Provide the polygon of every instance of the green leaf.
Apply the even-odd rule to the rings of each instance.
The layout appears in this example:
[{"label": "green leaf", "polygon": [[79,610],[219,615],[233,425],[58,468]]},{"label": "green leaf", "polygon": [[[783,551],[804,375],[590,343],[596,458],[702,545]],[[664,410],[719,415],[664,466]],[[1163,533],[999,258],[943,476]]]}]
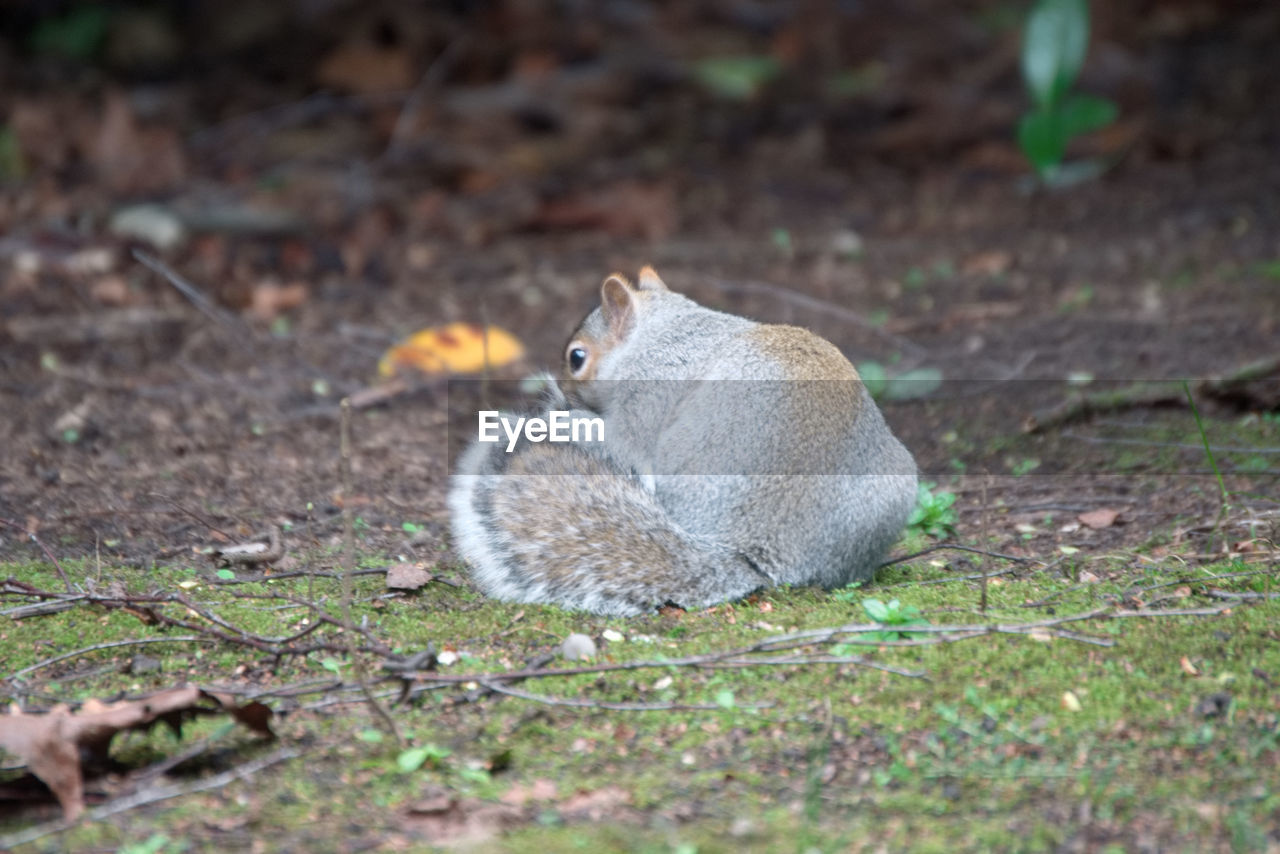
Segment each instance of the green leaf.
[{"label": "green leaf", "polygon": [[781,71],[781,64],[771,56],[745,56],[741,57],[725,57],[704,59],[696,63],[693,68],[694,77],[703,86],[717,96],[733,100],[749,100],[766,83],[776,77]]},{"label": "green leaf", "polygon": [[339,673],[341,669],[340,663],[336,659],[329,657],[321,661],[321,665],[324,669],[334,673]]},{"label": "green leaf", "polygon": [[1024,82],[1036,105],[1041,109],[1053,107],[1075,81],[1084,60],[1089,36],[1089,14],[1086,0],[1039,0],[1029,15],[1024,35],[1021,63]]},{"label": "green leaf", "polygon": [[1114,122],[1119,114],[1115,103],[1107,99],[1088,95],[1073,94],[1062,101],[1058,108],[1061,131],[1067,139],[1102,128]]},{"label": "green leaf", "polygon": [[419,769],[431,755],[431,750],[426,746],[407,749],[399,754],[396,761],[398,769],[404,773],[411,773]]},{"label": "green leaf", "polygon": [[923,398],[937,390],[942,382],[942,372],[935,368],[924,367],[905,372],[887,381],[883,388],[883,397],[888,400],[895,400],[899,401]]},{"label": "green leaf", "polygon": [[236,578],[234,571],[226,568],[217,570],[216,575],[219,579],[226,580],[233,580]]},{"label": "green leaf", "polygon": [[83,4],[64,15],[57,17],[47,17],[38,23],[31,34],[31,45],[37,53],[54,54],[78,61],[87,61],[97,53],[106,36],[109,22],[109,9],[101,4]]},{"label": "green leaf", "polygon": [[414,523],[406,521],[402,523],[402,530],[410,535],[418,533],[421,529],[421,527]]},{"label": "green leaf", "polygon": [[889,614],[889,610],[885,603],[877,599],[865,599],[862,603],[864,611],[870,619],[876,622],[885,622],[888,618]]},{"label": "green leaf", "polygon": [[734,709],[736,705],[735,695],[732,690],[726,689],[718,692],[715,697],[715,703],[722,708],[727,709]]},{"label": "green leaf", "polygon": [[11,180],[20,180],[26,173],[26,166],[22,151],[17,136],[11,127],[4,125],[0,125],[0,182]]},{"label": "green leaf", "polygon": [[367,743],[375,744],[383,742],[384,738],[384,734],[379,730],[370,728],[366,728],[357,732],[357,738]]},{"label": "green leaf", "polygon": [[1017,131],[1018,143],[1021,150],[1038,172],[1044,173],[1059,164],[1064,157],[1067,139],[1063,133],[1059,113],[1042,110],[1036,110],[1023,116],[1019,123]]},{"label": "green leaf", "polygon": [[490,772],[483,768],[476,768],[465,766],[457,769],[458,776],[465,781],[475,784],[485,784],[491,782],[492,778]]},{"label": "green leaf", "polygon": [[879,399],[884,392],[887,380],[887,374],[884,368],[880,363],[871,361],[858,364],[857,370],[868,392],[874,398]]}]

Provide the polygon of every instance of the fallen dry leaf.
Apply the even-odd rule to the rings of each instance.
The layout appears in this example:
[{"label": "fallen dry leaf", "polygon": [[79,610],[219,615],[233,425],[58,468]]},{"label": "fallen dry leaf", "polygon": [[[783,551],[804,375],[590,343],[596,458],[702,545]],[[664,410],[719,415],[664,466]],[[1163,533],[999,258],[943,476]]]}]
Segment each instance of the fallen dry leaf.
[{"label": "fallen dry leaf", "polygon": [[317,69],[317,80],[324,86],[360,94],[401,91],[411,88],[415,81],[412,60],[407,50],[395,47],[385,47],[361,41],[340,45],[322,59]]},{"label": "fallen dry leaf", "polygon": [[523,358],[524,347],[514,335],[494,326],[485,327],[456,321],[448,326],[423,329],[386,351],[379,363],[379,374],[385,377],[393,376],[399,369],[410,368],[432,375],[476,373],[486,369],[505,366]]},{"label": "fallen dry leaf", "polygon": [[118,91],[111,91],[106,96],[101,120],[88,146],[88,157],[98,175],[111,190],[127,194],[157,193],[170,189],[183,181],[187,171],[186,159],[178,134],[171,128],[141,127],[126,95]]},{"label": "fallen dry leaf", "polygon": [[515,806],[523,806],[532,801],[551,801],[557,797],[558,791],[555,783],[544,778],[537,778],[529,785],[518,784],[514,785],[501,796],[500,800],[504,803]]},{"label": "fallen dry leaf", "polygon": [[84,811],[81,756],[97,764],[105,762],[112,739],[119,731],[148,728],[161,721],[179,736],[183,722],[199,715],[225,713],[262,736],[275,737],[270,728],[271,709],[256,701],[240,706],[232,696],[190,686],[171,689],[141,699],[107,704],[90,699],[74,714],[62,705],[42,714],[28,714],[15,710],[0,719],[0,749],[12,755],[34,775],[46,784],[61,803],[66,820],[73,820]]},{"label": "fallen dry leaf", "polygon": [[440,845],[474,846],[492,838],[505,829],[525,820],[524,811],[517,805],[487,802],[472,798],[460,798],[440,787],[432,787],[420,798],[402,808],[400,822],[402,826],[421,835],[431,844]]},{"label": "fallen dry leaf", "polygon": [[600,229],[619,237],[628,236],[659,240],[672,235],[677,225],[676,199],[672,187],[667,183],[646,184],[633,181],[623,181],[610,186],[546,202],[534,217],[532,224],[539,228]]},{"label": "fallen dry leaf", "polygon": [[977,253],[965,259],[961,265],[961,272],[968,274],[994,276],[1001,275],[1010,269],[1013,259],[1009,252],[1002,250],[991,250]]},{"label": "fallen dry leaf", "polygon": [[434,576],[429,572],[417,566],[406,564],[394,564],[387,570],[386,585],[388,589],[411,590],[417,590],[433,580]]},{"label": "fallen dry leaf", "polygon": [[1099,509],[1079,514],[1077,518],[1080,523],[1092,529],[1101,529],[1113,526],[1119,517],[1119,511],[1108,508]]},{"label": "fallen dry leaf", "polygon": [[596,822],[608,818],[615,810],[630,803],[631,794],[618,786],[605,786],[593,791],[580,791],[566,798],[560,805],[559,809],[563,817]]},{"label": "fallen dry leaf", "polygon": [[118,307],[134,304],[137,300],[131,291],[128,283],[123,276],[113,274],[96,278],[89,287],[90,296],[97,302],[103,305]]},{"label": "fallen dry leaf", "polygon": [[250,314],[266,322],[274,320],[281,312],[301,306],[308,299],[308,289],[306,285],[299,282],[283,285],[276,282],[267,281],[258,284],[252,291],[249,308]]},{"label": "fallen dry leaf", "polygon": [[1179,663],[1181,668],[1187,675],[1194,676],[1198,676],[1200,672],[1187,656],[1180,657]]}]

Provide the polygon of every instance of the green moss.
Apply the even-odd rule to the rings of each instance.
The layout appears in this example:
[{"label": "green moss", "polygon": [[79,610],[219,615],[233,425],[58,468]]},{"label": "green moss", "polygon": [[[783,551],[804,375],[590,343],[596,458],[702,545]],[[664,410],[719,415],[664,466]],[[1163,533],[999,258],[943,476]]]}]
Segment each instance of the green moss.
[{"label": "green moss", "polygon": [[[548,706],[496,695],[458,704],[468,686],[447,687],[391,711],[410,744],[437,744],[450,754],[410,774],[399,772],[391,743],[369,744],[354,734],[379,725],[361,704],[302,709],[325,695],[268,701],[287,713],[277,727],[306,757],[213,792],[179,799],[33,843],[28,851],[118,847],[147,841],[155,832],[190,840],[193,850],[220,845],[219,825],[234,826],[252,838],[330,850],[338,839],[415,838],[399,824],[399,809],[436,785],[467,798],[494,800],[513,787],[547,779],[557,785],[558,801],[529,808],[530,822],[492,844],[499,850],[796,851],[798,843],[821,850],[1054,850],[1071,842],[1082,811],[1111,827],[1146,826],[1166,848],[1190,850],[1222,842],[1250,847],[1267,833],[1280,800],[1280,650],[1275,641],[1280,602],[1256,600],[1217,615],[1078,621],[1063,627],[1112,645],[998,634],[924,647],[865,646],[853,650],[878,663],[925,672],[923,680],[850,665],[813,664],[714,669],[664,667],[529,680],[521,689],[549,697],[621,702],[709,704],[732,691],[733,708],[632,712]],[[609,628],[627,639],[601,644],[601,661],[661,660],[743,646],[783,632],[865,622],[860,593],[847,597],[809,589],[784,590],[711,612],[616,619],[486,601],[467,590],[432,584],[416,596],[385,600],[380,576],[357,578],[355,612],[381,640],[408,653],[433,645],[464,656],[448,673],[506,671],[549,649],[574,630],[600,637]],[[933,625],[1018,623],[1077,614],[1118,603],[1131,588],[1176,582],[1155,592],[1182,597],[1156,607],[1210,607],[1209,590],[1269,592],[1280,588],[1275,574],[1223,577],[1257,568],[1239,564],[1163,570],[1122,553],[1113,560],[1080,559],[1100,581],[1083,584],[1065,563],[1051,573],[1025,567],[990,583],[983,613],[978,586],[928,558],[891,568],[865,593],[917,607]],[[352,673],[341,652],[276,659],[243,645],[176,643],[103,649],[41,667],[7,687],[10,696],[72,701],[151,691],[180,682],[249,684],[264,689],[333,675],[320,664],[328,656]],[[67,575],[137,592],[180,592],[229,623],[271,638],[297,633],[308,612],[283,600],[244,598],[244,594],[306,596],[306,578],[234,585],[209,584],[209,570],[184,567],[147,572],[67,562]],[[129,612],[86,606],[4,625],[4,675],[91,644],[189,633],[147,625]],[[556,803],[609,786],[624,788],[635,824],[557,824]],[[221,771],[268,749],[233,730],[183,780]],[[181,749],[158,729],[117,743],[115,758],[137,768]],[[58,574],[43,564],[9,564],[0,571],[50,589],[60,589]],[[119,667],[137,652],[162,659],[161,672],[132,675]],[[339,582],[317,578],[313,593],[336,615]],[[208,720],[187,733],[187,742],[218,729]],[[324,627],[307,640],[338,640]],[[22,826],[8,818],[0,836]]]}]

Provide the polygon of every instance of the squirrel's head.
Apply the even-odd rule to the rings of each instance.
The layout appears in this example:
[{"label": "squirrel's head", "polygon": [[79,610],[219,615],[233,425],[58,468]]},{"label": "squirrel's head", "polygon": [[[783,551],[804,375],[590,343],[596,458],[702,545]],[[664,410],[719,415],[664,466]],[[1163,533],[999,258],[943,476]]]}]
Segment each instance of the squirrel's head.
[{"label": "squirrel's head", "polygon": [[646,266],[640,272],[637,282],[633,284],[623,275],[615,273],[606,278],[601,287],[601,304],[586,317],[574,332],[564,349],[561,387],[570,395],[597,377],[604,357],[620,348],[634,335],[649,302],[671,292],[651,267]]}]

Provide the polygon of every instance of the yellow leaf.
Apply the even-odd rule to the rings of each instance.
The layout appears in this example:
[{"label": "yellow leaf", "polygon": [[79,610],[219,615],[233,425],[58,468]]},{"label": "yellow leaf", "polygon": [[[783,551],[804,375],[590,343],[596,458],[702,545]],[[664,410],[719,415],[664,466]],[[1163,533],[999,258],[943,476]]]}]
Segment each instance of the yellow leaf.
[{"label": "yellow leaf", "polygon": [[483,328],[474,324],[456,322],[444,326],[420,330],[386,351],[379,363],[379,375],[386,377],[393,376],[400,369],[411,368],[427,374],[455,374],[476,373],[488,368],[502,367],[523,357],[524,347],[512,334],[494,326]]},{"label": "yellow leaf", "polygon": [[1062,707],[1068,711],[1073,712],[1078,712],[1082,710],[1082,705],[1079,699],[1075,693],[1071,691],[1067,691],[1062,694],[1061,703]]}]

